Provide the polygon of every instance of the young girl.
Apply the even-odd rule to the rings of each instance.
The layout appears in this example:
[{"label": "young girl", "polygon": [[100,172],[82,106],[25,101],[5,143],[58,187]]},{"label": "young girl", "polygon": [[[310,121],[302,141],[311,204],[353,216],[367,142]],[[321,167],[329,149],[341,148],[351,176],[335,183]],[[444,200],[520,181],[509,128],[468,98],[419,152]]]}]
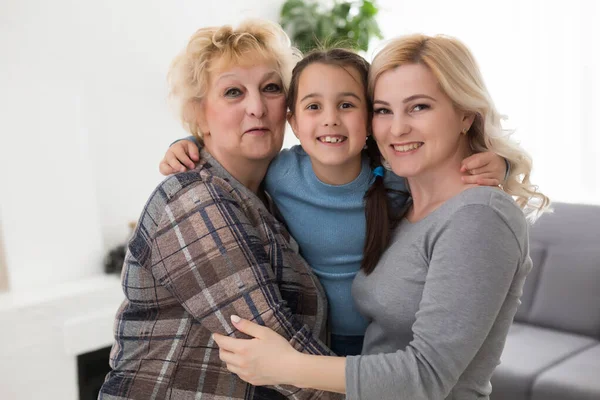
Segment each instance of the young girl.
[{"label": "young girl", "polygon": [[[368,131],[372,114],[372,106],[367,90],[369,63],[358,55],[343,49],[310,52],[293,70],[287,101],[289,111],[288,120],[301,145],[281,152],[270,165],[264,182],[266,189],[277,205],[291,233],[299,244],[303,256],[321,281],[329,301],[331,348],[338,355],[359,355],[368,321],[360,315],[351,296],[352,281],[360,268],[369,270],[374,267],[387,244],[399,211],[403,209],[407,196],[404,179],[384,170],[378,148]],[[504,178],[506,165],[502,157],[486,152],[470,156],[463,161],[462,172],[471,171],[472,177],[465,173],[464,182],[496,186]],[[164,175],[194,167],[193,159],[198,161],[198,149],[190,141],[182,140],[172,145],[161,163],[161,171]]]}]

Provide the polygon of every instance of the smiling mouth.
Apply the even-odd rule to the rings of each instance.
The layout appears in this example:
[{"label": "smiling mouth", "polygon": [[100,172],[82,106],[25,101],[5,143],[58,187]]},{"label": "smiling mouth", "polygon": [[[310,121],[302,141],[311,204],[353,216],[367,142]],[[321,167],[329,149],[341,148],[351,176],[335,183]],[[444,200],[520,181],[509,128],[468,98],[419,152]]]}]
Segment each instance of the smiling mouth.
[{"label": "smiling mouth", "polygon": [[347,140],[347,137],[340,135],[325,135],[327,136],[322,136],[317,138],[317,140],[323,143],[329,143],[334,144],[341,143]]},{"label": "smiling mouth", "polygon": [[422,142],[414,142],[412,143],[395,145],[391,145],[391,146],[394,150],[394,151],[402,153],[407,152],[409,152],[417,149],[421,147],[424,143]]}]

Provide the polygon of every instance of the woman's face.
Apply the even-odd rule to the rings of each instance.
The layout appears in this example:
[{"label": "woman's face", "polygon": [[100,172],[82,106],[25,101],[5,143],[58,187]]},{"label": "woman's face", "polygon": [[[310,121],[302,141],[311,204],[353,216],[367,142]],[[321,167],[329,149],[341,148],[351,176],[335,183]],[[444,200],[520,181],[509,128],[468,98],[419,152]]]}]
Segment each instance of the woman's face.
[{"label": "woman's face", "polygon": [[374,113],[372,127],[374,136],[383,155],[397,175],[407,177],[415,177],[426,173],[453,168],[456,161],[460,162],[468,146],[466,135],[461,135],[461,131],[471,125],[474,118],[456,109],[452,101],[440,88],[434,75],[427,67],[420,64],[409,64],[384,72],[376,81],[374,93]]},{"label": "woman's face", "polygon": [[285,127],[286,109],[285,96],[282,82],[273,65],[264,63],[246,67],[234,67],[217,70],[210,76],[208,91],[200,107],[199,125],[204,137],[205,144],[209,152],[218,159],[235,160],[236,163],[264,161],[268,162],[281,150]]}]

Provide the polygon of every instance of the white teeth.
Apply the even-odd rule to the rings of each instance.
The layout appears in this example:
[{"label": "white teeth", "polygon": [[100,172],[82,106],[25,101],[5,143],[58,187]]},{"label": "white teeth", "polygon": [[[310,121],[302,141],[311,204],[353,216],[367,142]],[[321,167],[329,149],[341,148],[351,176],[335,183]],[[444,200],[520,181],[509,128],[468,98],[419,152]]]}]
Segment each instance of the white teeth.
[{"label": "white teeth", "polygon": [[405,152],[413,150],[418,148],[422,146],[422,143],[410,143],[412,144],[402,145],[394,145],[393,147],[395,151],[400,152]]},{"label": "white teeth", "polygon": [[345,140],[345,138],[340,137],[324,136],[326,137],[321,137],[319,140],[326,143],[337,143],[341,142]]}]

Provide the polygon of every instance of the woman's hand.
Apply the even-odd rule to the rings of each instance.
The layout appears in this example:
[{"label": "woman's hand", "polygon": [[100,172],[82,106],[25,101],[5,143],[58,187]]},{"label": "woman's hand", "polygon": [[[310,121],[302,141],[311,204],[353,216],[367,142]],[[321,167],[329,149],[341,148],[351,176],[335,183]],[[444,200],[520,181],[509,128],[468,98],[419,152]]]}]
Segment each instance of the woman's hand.
[{"label": "woman's hand", "polygon": [[483,152],[481,153],[477,153],[466,158],[462,161],[461,172],[467,172],[471,175],[466,175],[461,178],[464,183],[477,184],[483,186],[497,186],[504,182],[507,168],[507,165],[504,158],[492,152]]},{"label": "woman's hand", "polygon": [[163,159],[159,165],[159,172],[165,176],[179,172],[183,172],[189,169],[195,168],[195,163],[199,161],[199,153],[198,148],[195,143],[189,140],[183,139],[172,144],[167,151]]},{"label": "woman's hand", "polygon": [[220,359],[226,363],[229,371],[237,375],[243,380],[255,386],[286,384],[292,384],[292,380],[287,376],[300,353],[295,350],[287,340],[269,328],[257,324],[250,321],[241,319],[236,316],[231,316],[232,323],[239,331],[255,338],[252,339],[238,339],[214,333],[213,338],[220,348]]}]

